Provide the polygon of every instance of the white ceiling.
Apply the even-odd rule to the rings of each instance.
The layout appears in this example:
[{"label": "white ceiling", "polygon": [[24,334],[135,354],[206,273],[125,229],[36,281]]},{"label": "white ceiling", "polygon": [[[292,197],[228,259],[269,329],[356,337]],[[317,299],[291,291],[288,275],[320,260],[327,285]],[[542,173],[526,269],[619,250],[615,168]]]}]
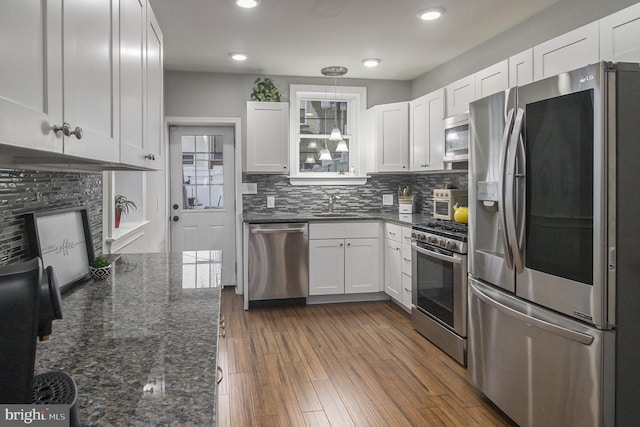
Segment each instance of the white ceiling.
[{"label": "white ceiling", "polygon": [[[210,72],[297,76],[321,76],[321,68],[332,65],[346,66],[349,70],[347,77],[380,79],[411,80],[536,14],[560,0],[264,0],[256,9],[243,9],[236,6],[234,0],[150,0],[164,35],[165,68],[171,70],[204,71]],[[421,21],[415,16],[419,10],[434,6],[443,7],[447,10],[441,19],[431,22]],[[375,69],[365,68],[360,61],[368,56],[382,58],[382,63]],[[232,61],[228,55],[232,50],[249,53],[249,59],[241,63]]]}]

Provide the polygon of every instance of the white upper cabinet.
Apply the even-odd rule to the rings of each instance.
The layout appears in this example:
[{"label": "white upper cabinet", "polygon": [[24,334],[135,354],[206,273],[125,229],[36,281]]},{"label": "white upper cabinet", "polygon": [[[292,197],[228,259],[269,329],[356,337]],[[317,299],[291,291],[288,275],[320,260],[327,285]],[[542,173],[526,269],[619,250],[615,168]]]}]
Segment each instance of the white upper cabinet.
[{"label": "white upper cabinet", "polygon": [[480,71],[475,74],[475,88],[476,94],[475,98],[479,99],[492,94],[506,90],[509,86],[509,67],[508,60],[504,60],[494,65],[486,68]]},{"label": "white upper cabinet", "polygon": [[146,101],[145,105],[146,117],[145,147],[144,148],[145,166],[157,169],[162,169],[165,150],[163,142],[164,128],[164,110],[163,55],[163,35],[152,9],[148,6],[147,11],[146,38]]},{"label": "white upper cabinet", "polygon": [[533,82],[533,49],[531,48],[510,57],[508,61],[509,69],[509,87],[521,86]]},{"label": "white upper cabinet", "polygon": [[391,171],[396,172],[409,171],[409,106],[408,102],[398,102],[396,103],[386,104],[375,106],[376,128],[377,156],[377,170],[381,172]]},{"label": "white upper cabinet", "polygon": [[247,106],[247,157],[246,172],[268,172],[289,173],[288,165],[289,155],[289,104],[285,102],[258,102],[248,101]]},{"label": "white upper cabinet", "polygon": [[469,109],[469,103],[476,99],[475,79],[475,75],[471,75],[450,84],[446,88],[446,116],[448,117],[467,113]]},{"label": "white upper cabinet", "polygon": [[616,62],[640,62],[640,3],[636,4],[611,15],[600,20],[600,55],[602,60]]},{"label": "white upper cabinet", "polygon": [[63,137],[52,130],[53,125],[62,126],[62,56],[61,33],[62,29],[61,2],[52,0],[47,2],[21,1],[0,1],[0,46],[0,55],[4,58],[0,63],[0,143],[55,152],[63,152]]},{"label": "white upper cabinet", "polygon": [[120,124],[121,162],[141,166],[145,166],[144,151],[144,139],[145,135],[144,122],[144,86],[145,48],[146,2],[139,0],[120,0]]},{"label": "white upper cabinet", "polygon": [[443,169],[443,155],[444,133],[443,127],[444,111],[444,89],[440,89],[409,102],[409,139],[410,143],[409,147],[410,167],[410,171],[440,170]]},{"label": "white upper cabinet", "polygon": [[534,79],[537,80],[556,75],[560,73],[579,68],[586,65],[596,63],[600,60],[599,49],[599,26],[598,22],[594,22],[538,45],[533,48],[534,64]]},{"label": "white upper cabinet", "polygon": [[121,163],[151,169],[160,169],[164,166],[162,160],[163,92],[163,58],[162,54],[163,44],[162,34],[150,6],[148,7],[145,0],[120,0],[120,92],[121,114],[120,129]]},{"label": "white upper cabinet", "polygon": [[81,139],[74,136],[64,138],[64,153],[84,158],[117,163],[120,159],[119,144],[119,93],[118,2],[114,0],[87,1],[83,0],[65,0],[63,10],[63,74],[63,101],[64,109],[63,120],[71,125],[71,129],[82,128],[83,134]]}]

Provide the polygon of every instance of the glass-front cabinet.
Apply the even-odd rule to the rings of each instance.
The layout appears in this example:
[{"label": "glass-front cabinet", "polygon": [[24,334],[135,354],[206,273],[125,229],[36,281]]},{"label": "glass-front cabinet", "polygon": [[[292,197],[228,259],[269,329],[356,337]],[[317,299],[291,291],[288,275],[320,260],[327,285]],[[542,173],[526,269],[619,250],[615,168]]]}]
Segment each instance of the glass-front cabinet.
[{"label": "glass-front cabinet", "polygon": [[366,178],[359,174],[360,164],[358,142],[363,140],[362,126],[364,122],[363,105],[366,105],[366,88],[344,87],[335,91],[333,86],[308,86],[292,85],[290,106],[291,146],[290,155],[291,173],[290,177],[292,184],[309,184],[346,183],[357,184],[366,182]]}]

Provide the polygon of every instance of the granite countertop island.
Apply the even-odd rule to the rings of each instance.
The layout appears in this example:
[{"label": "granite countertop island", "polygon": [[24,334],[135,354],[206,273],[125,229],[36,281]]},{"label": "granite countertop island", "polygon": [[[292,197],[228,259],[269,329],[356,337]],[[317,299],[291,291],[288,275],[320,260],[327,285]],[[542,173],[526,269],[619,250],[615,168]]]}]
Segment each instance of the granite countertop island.
[{"label": "granite countertop island", "polygon": [[38,343],[36,367],[36,374],[49,371],[62,371],[73,377],[77,387],[80,425],[141,426],[158,425],[200,426],[215,425],[218,332],[220,311],[220,288],[214,286],[220,263],[213,251],[198,252],[138,254],[122,255],[114,264],[114,270],[109,278],[101,282],[87,281],[63,296],[63,319],[54,321],[50,341]]}]

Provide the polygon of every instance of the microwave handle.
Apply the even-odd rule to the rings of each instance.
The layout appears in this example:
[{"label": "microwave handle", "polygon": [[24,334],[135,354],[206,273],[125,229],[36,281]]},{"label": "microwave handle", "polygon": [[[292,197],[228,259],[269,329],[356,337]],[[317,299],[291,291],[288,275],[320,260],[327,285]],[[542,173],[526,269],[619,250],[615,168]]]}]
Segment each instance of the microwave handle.
[{"label": "microwave handle", "polygon": [[[517,178],[521,178],[525,175],[517,175],[517,156],[521,143],[521,134],[524,122],[524,110],[518,109],[516,115],[513,130],[511,134],[509,146],[511,148],[508,153],[506,174],[505,179],[506,186],[505,191],[506,223],[508,236],[511,247],[511,252],[513,256],[513,261],[516,273],[521,273],[524,269],[524,265],[518,238],[518,233],[516,229],[516,196]],[[524,161],[524,157],[520,160]]]},{"label": "microwave handle", "polygon": [[511,132],[514,114],[514,110],[512,107],[508,113],[502,139],[500,153],[500,161],[499,165],[500,169],[498,206],[499,222],[499,232],[503,244],[504,258],[506,266],[509,270],[513,270],[513,257],[507,233],[506,225],[505,196],[504,182],[506,175],[505,175],[509,137]]}]

